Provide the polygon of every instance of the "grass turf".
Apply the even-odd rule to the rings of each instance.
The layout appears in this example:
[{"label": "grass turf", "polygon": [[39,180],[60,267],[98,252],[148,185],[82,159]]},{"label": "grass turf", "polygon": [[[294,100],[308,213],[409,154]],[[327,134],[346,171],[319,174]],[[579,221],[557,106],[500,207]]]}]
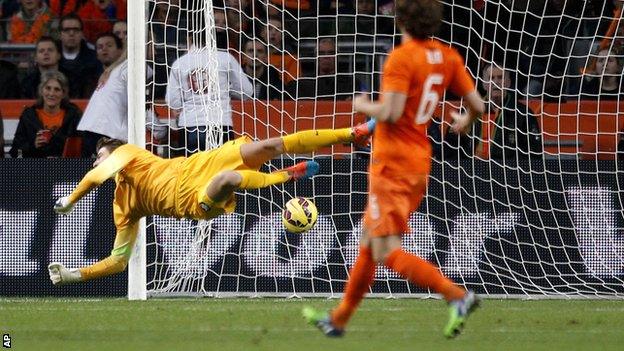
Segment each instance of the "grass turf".
[{"label": "grass turf", "polygon": [[532,301],[510,300],[484,300],[481,308],[470,319],[463,334],[454,340],[445,340],[442,335],[442,327],[446,323],[447,311],[444,302],[436,300],[403,299],[399,300],[365,299],[343,339],[328,339],[301,318],[301,309],[305,304],[325,309],[334,306],[338,300],[312,299],[157,299],[140,302],[121,299],[25,299],[1,298],[0,303],[0,332],[11,334],[12,349],[19,350],[284,350],[292,351],[317,350],[501,350],[622,350],[624,343],[624,302],[597,300],[550,300]]}]

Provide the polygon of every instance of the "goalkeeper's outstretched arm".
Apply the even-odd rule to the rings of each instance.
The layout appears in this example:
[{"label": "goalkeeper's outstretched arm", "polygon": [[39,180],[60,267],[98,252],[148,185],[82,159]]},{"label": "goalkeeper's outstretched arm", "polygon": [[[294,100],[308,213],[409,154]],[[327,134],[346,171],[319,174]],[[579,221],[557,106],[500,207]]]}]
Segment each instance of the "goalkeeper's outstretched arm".
[{"label": "goalkeeper's outstretched arm", "polygon": [[61,285],[90,280],[122,272],[126,269],[136,238],[138,231],[138,222],[132,222],[127,226],[118,230],[115,241],[114,248],[109,256],[104,259],[99,261],[92,265],[79,268],[66,268],[63,264],[55,262],[50,264],[48,268],[51,281],[56,285]]},{"label": "goalkeeper's outstretched arm", "polygon": [[74,190],[70,195],[59,198],[54,205],[54,210],[60,214],[68,214],[72,211],[74,206],[77,202],[79,200],[93,189],[102,184],[107,179],[110,177],[98,166],[86,174]]},{"label": "goalkeeper's outstretched arm", "polygon": [[68,196],[58,199],[54,207],[55,211],[60,214],[67,214],[72,211],[74,205],[85,195],[108,179],[114,177],[116,173],[125,167],[132,158],[133,152],[125,152],[125,150],[120,150],[116,152],[109,152],[107,148],[103,147],[98,150],[98,157],[94,164],[94,168],[85,175],[72,193]]}]

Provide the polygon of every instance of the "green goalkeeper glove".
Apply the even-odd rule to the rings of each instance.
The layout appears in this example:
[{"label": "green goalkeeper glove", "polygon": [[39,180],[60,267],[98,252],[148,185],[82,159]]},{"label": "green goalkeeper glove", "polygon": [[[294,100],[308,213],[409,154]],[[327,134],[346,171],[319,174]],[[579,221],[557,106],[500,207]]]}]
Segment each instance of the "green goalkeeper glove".
[{"label": "green goalkeeper glove", "polygon": [[54,285],[63,285],[77,282],[82,281],[82,277],[80,271],[77,269],[67,269],[63,264],[54,262],[48,265],[48,268],[50,279]]}]

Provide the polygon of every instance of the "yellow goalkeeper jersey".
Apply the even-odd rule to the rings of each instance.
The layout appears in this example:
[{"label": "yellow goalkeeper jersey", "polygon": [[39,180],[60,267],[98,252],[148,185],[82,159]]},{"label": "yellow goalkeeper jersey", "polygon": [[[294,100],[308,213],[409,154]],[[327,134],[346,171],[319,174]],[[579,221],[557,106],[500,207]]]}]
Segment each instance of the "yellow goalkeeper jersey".
[{"label": "yellow goalkeeper jersey", "polygon": [[251,141],[246,137],[242,137],[213,150],[196,154],[188,158],[182,157],[171,159],[164,159],[134,145],[127,144],[115,149],[106,160],[87,173],[69,197],[70,203],[75,203],[90,191],[114,175],[116,184],[113,207],[116,228],[123,228],[148,215],[158,215],[170,217],[200,219],[208,219],[213,218],[225,212],[231,212],[236,208],[234,195],[205,212],[199,205],[199,198],[205,191],[212,177],[224,170],[250,169],[243,162],[240,152],[240,145]]}]

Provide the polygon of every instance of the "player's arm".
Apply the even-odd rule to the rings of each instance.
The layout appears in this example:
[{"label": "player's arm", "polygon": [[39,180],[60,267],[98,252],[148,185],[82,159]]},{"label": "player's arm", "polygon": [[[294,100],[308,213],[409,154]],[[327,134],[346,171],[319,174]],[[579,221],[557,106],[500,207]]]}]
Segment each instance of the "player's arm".
[{"label": "player's arm", "polygon": [[462,113],[453,111],[450,114],[453,120],[451,127],[454,132],[458,134],[464,134],[468,132],[473,124],[485,111],[485,105],[479,93],[475,90],[463,96],[463,101],[466,112]]},{"label": "player's arm", "polygon": [[90,280],[115,274],[123,271],[126,269],[138,232],[138,221],[131,222],[122,228],[118,228],[116,237],[114,247],[110,255],[104,259],[99,261],[92,265],[79,268],[69,269],[60,263],[51,263],[48,267],[50,278],[54,285],[61,285]]},{"label": "player's arm", "polygon": [[401,117],[407,100],[407,95],[399,92],[385,92],[381,101],[376,102],[370,101],[366,95],[358,95],[354,100],[353,104],[355,112],[360,112],[372,117],[381,122],[387,122],[394,123]]},{"label": "player's arm", "polygon": [[54,209],[57,213],[64,214],[71,212],[75,203],[92,190],[108,179],[111,178],[128,163],[131,158],[130,154],[115,150],[118,152],[114,152],[108,156],[105,160],[96,167],[88,172],[69,196],[58,199],[54,207]]},{"label": "player's arm", "polygon": [[455,52],[448,64],[454,66],[453,79],[449,87],[454,94],[463,98],[463,104],[466,110],[464,113],[451,112],[450,116],[452,117],[453,121],[450,128],[457,134],[465,134],[470,130],[472,125],[485,111],[485,105],[482,98],[476,89],[474,82],[471,76],[464,65],[463,60],[459,54]]},{"label": "player's arm", "polygon": [[355,111],[371,116],[380,122],[386,122],[393,123],[399,120],[404,110],[406,103],[412,78],[412,73],[409,67],[411,67],[410,62],[413,58],[403,51],[393,51],[389,56],[384,66],[382,80],[382,95],[380,100],[374,102],[370,100],[364,95],[360,95],[355,98],[353,103]]}]

